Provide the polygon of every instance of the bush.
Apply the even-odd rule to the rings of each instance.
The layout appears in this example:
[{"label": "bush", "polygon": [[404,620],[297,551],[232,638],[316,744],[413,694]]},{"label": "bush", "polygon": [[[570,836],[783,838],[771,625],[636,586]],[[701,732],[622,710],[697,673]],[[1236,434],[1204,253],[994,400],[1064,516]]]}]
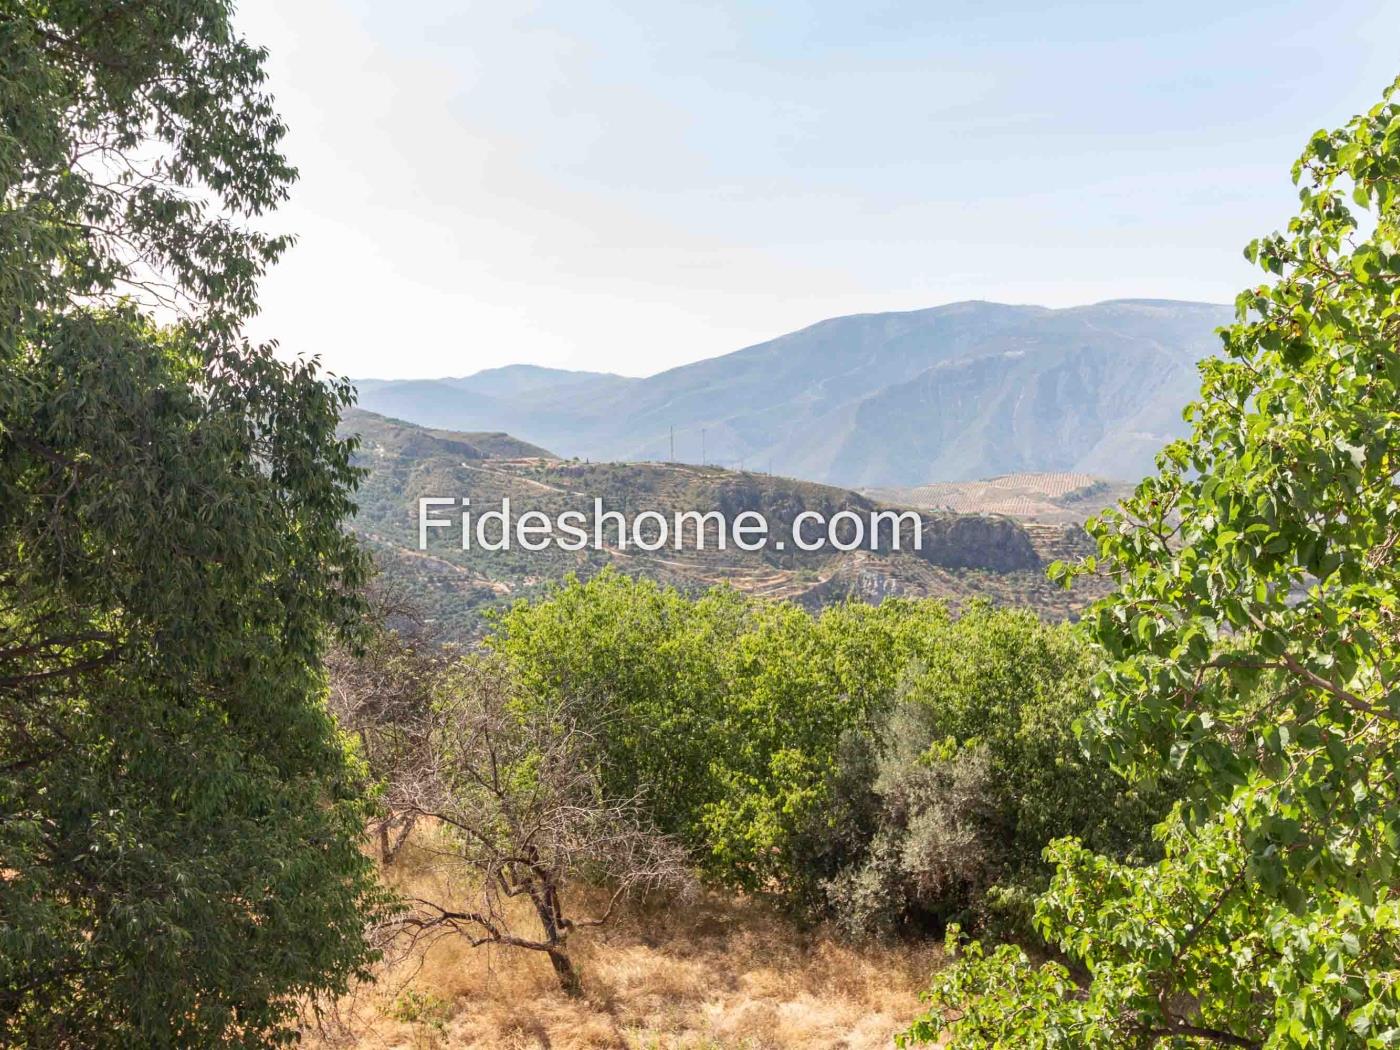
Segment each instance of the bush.
[{"label": "bush", "polygon": [[[1052,839],[1074,833],[1116,856],[1137,857],[1153,854],[1149,830],[1165,809],[1164,792],[1131,790],[1102,761],[1082,754],[1073,727],[1093,707],[1088,688],[1091,665],[1073,628],[1043,624],[1028,612],[998,611],[980,603],[946,627],[917,670],[912,671],[878,733],[847,748],[832,784],[838,811],[859,811],[868,835],[866,846],[823,883],[827,902],[839,923],[853,933],[879,934],[940,928],[949,921],[983,922],[994,915],[1025,929],[1025,900],[1049,878],[1040,853]],[[848,841],[832,845],[849,859],[853,852]],[[816,828],[809,837],[820,845],[823,829]]]}]

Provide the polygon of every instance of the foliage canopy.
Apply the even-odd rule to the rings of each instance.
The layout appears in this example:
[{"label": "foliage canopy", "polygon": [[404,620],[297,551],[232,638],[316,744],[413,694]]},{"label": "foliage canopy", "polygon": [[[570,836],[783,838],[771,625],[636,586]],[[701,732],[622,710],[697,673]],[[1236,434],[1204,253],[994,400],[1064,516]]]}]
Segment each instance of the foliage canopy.
[{"label": "foliage canopy", "polygon": [[1400,691],[1397,687],[1397,470],[1400,442],[1400,87],[1397,81],[1384,100],[1337,131],[1316,133],[1294,169],[1302,207],[1285,231],[1251,243],[1246,254],[1275,279],[1238,297],[1239,322],[1223,332],[1226,355],[1205,365],[1192,438],[1166,448],[1156,475],[1093,527],[1100,554],[1076,570],[1108,573],[1118,590],[1092,613],[1088,628],[1106,660],[1098,736],[1117,764],[1139,778],[1179,775],[1187,798],[1160,830],[1167,856],[1151,867],[1118,863],[1069,840],[1052,847],[1058,874],[1036,910],[1043,935],[1089,974],[1082,990],[1058,961],[1034,968],[1019,949],[1005,945],[986,957],[976,946],[932,990],[933,1009],[906,1037],[919,1042],[951,1029],[956,1045],[974,1047],[1392,1046],[1400,1039],[1400,910],[1393,890],[1400,833]]},{"label": "foliage canopy", "polygon": [[851,602],[814,614],[787,603],[755,601],[723,587],[697,597],[607,571],[585,583],[572,581],[535,602],[518,604],[501,618],[489,642],[511,667],[527,701],[547,706],[569,700],[588,733],[610,798],[642,797],[659,827],[690,846],[713,883],[773,894],[799,915],[835,917],[856,934],[914,932],[961,915],[984,917],[989,890],[1039,887],[1046,873],[1038,852],[1055,836],[1078,833],[1118,856],[1151,848],[1149,842],[1116,829],[1150,827],[1149,809],[1099,762],[1083,760],[1069,725],[1090,710],[1087,664],[1069,628],[1046,626],[1031,614],[975,606],[955,620],[938,601],[887,600],[877,607]]},{"label": "foliage canopy", "polygon": [[247,229],[248,219],[281,201],[294,174],[277,149],[283,129],[263,88],[262,54],[233,31],[225,1],[39,2],[0,0],[0,881],[0,1042],[18,1046],[263,1045],[289,1038],[298,1001],[340,988],[371,959],[362,928],[379,895],[358,844],[365,815],[360,776],[325,709],[321,657],[328,627],[352,624],[365,565],[342,529],[356,472],[333,432],[348,391],[239,337],[261,274],[288,242]]}]

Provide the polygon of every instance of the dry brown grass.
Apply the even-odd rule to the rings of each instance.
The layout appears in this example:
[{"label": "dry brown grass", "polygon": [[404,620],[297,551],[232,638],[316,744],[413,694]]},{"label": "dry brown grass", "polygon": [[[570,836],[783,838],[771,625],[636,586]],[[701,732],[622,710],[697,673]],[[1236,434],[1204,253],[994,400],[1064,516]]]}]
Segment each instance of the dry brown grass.
[{"label": "dry brown grass", "polygon": [[[917,995],[940,960],[936,947],[852,946],[824,930],[801,931],[760,902],[707,895],[679,907],[633,906],[604,929],[579,931],[570,946],[584,982],[584,996],[573,1000],[560,992],[547,960],[539,953],[506,948],[471,948],[464,940],[448,938],[389,969],[339,1007],[337,1021],[309,1040],[312,1047],[399,1050],[447,1048],[585,1050],[817,1050],[883,1048],[919,1009]],[[425,895],[442,893],[443,882],[411,844],[390,877],[404,892]]]}]

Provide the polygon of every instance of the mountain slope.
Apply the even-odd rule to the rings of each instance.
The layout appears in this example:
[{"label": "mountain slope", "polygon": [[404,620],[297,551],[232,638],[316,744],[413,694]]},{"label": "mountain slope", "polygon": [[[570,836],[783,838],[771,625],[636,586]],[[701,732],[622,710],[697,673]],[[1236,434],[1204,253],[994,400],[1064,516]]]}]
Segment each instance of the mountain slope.
[{"label": "mountain slope", "polygon": [[598,391],[624,387],[636,380],[613,374],[548,368],[524,364],[516,364],[481,371],[466,377],[443,380],[455,388],[496,398],[528,398],[537,394],[553,395],[567,392]]},{"label": "mountain slope", "polygon": [[426,460],[439,456],[476,460],[501,459],[558,459],[553,453],[503,432],[461,432],[433,429],[410,422],[351,407],[343,414],[340,428],[341,434],[353,434],[359,438],[361,455],[368,453],[374,457],[413,460]]},{"label": "mountain slope", "polygon": [[762,514],[776,539],[791,535],[794,518],[808,510],[829,518],[843,509],[865,517],[880,504],[855,492],[830,486],[723,468],[664,463],[585,463],[558,459],[538,447],[506,435],[432,430],[354,409],[342,419],[341,434],[360,436],[356,462],[368,470],[358,492],[354,528],[371,548],[386,576],[412,593],[422,608],[454,633],[469,633],[485,609],[531,593],[572,571],[587,576],[608,566],[693,590],[723,581],[755,595],[793,599],[813,607],[853,596],[874,602],[893,595],[938,595],[956,603],[979,597],[1033,606],[1052,618],[1073,615],[1092,594],[1063,592],[1045,577],[1044,562],[1083,542],[1082,531],[1030,529],[1008,518],[935,512],[923,514],[922,549],[915,551],[909,532],[898,547],[883,538],[878,549],[799,551],[780,542],[754,551],[687,545],[650,551],[632,544],[620,549],[609,534],[602,549],[487,550],[478,545],[462,550],[457,529],[436,530],[426,551],[418,550],[418,498],[429,496],[468,498],[476,512],[495,510],[509,497],[514,517],[537,510],[554,519],[566,509],[590,514],[595,497],[608,508],[632,514],[652,509],[672,520],[676,511],[720,511],[731,522],[746,510]]},{"label": "mountain slope", "polygon": [[1066,309],[970,302],[917,311],[838,317],[758,345],[641,379],[533,368],[502,382],[501,369],[431,385],[374,381],[360,384],[362,406],[435,426],[469,429],[503,429],[567,454],[597,459],[658,460],[670,458],[673,429],[676,459],[749,466],[849,486],[907,486],[1016,472],[1075,471],[1134,478],[1150,470],[1155,451],[1185,430],[1179,412],[1198,387],[1195,363],[1219,348],[1214,329],[1231,318],[1227,306],[1152,300],[1124,300]]}]

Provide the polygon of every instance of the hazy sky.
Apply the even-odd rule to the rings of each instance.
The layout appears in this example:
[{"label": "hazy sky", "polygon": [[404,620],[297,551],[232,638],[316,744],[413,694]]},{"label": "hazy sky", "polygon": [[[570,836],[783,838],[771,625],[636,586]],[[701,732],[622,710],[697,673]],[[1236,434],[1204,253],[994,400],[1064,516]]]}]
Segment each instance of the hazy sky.
[{"label": "hazy sky", "polygon": [[1239,254],[1247,240],[1284,224],[1296,203],[1287,170],[1312,131],[1369,106],[1400,69],[1400,4],[1390,0],[1013,2],[998,0],[696,2],[576,0],[243,0],[238,21],[249,38],[270,48],[271,86],[292,128],[287,147],[303,176],[277,222],[301,242],[266,281],[255,335],[278,337],[289,352],[318,353],[332,370],[355,376],[440,377],[517,361],[642,374],[732,350],[839,313],[925,307],[968,297],[1063,306],[1131,295],[1227,301],[1255,276]]}]

